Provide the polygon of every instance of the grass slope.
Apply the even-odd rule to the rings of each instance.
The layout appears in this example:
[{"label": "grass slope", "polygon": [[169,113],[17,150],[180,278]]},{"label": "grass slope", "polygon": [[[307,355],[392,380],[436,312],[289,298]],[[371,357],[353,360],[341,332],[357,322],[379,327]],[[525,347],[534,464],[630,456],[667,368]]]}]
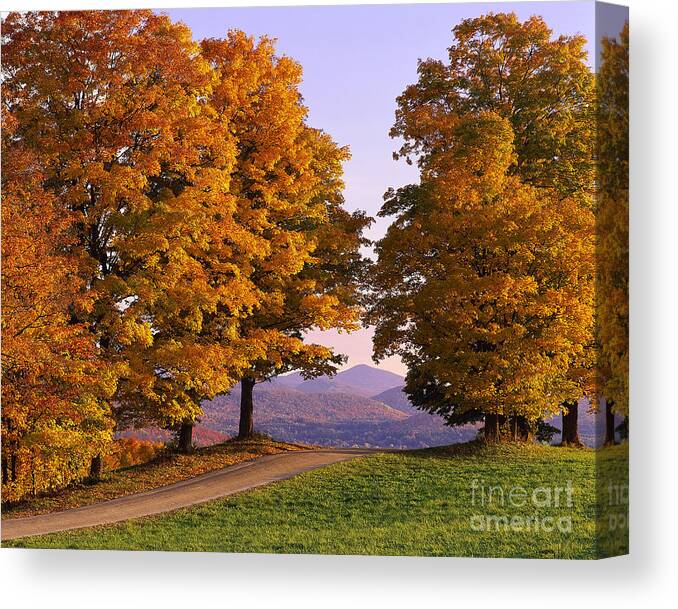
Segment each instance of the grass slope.
[{"label": "grass slope", "polygon": [[[86,530],[18,540],[5,544],[13,547],[241,552],[250,552],[562,558],[596,558],[597,551],[593,541],[596,529],[595,451],[538,446],[505,446],[485,447],[469,444],[445,448],[377,455],[330,466],[267,487],[169,514]],[[500,503],[496,494],[490,507],[480,506],[480,489],[499,484],[507,491],[518,486],[530,493],[539,488],[565,487],[571,479],[573,507],[537,507],[530,501],[523,509]],[[493,525],[484,530],[473,530],[473,518],[480,515],[532,518],[572,516],[572,532],[536,530],[498,530]],[[623,449],[615,448],[610,461],[624,460]]]}]

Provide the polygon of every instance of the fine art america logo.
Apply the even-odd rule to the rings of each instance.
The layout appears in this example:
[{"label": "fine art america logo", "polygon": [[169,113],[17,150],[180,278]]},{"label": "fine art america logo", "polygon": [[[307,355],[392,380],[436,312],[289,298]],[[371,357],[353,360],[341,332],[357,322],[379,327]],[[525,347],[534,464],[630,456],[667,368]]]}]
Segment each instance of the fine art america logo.
[{"label": "fine art america logo", "polygon": [[510,531],[514,532],[535,531],[572,533],[572,517],[568,514],[562,515],[563,510],[570,511],[574,504],[572,480],[568,480],[565,486],[541,486],[533,488],[527,488],[520,486],[487,485],[483,479],[473,479],[471,486],[471,499],[474,511],[470,518],[470,528],[475,531]]}]

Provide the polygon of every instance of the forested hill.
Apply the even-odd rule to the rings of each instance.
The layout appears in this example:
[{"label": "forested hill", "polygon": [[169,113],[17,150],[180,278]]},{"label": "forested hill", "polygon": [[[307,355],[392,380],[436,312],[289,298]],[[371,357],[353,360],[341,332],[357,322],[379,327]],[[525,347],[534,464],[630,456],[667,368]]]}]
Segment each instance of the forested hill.
[{"label": "forested hill", "polygon": [[[404,378],[396,374],[361,364],[332,376],[307,380],[295,373],[258,384],[254,389],[255,411],[255,429],[284,441],[343,447],[358,446],[416,448],[441,445],[473,440],[481,424],[451,428],[445,425],[441,417],[421,411],[412,406],[403,390]],[[237,432],[239,412],[240,391],[237,385],[230,394],[218,397],[203,404],[205,414],[196,427],[195,439],[198,444],[205,445],[224,440]],[[604,427],[602,417],[587,412],[587,408],[583,406],[580,410],[579,430],[581,441],[590,446],[601,445]],[[132,433],[137,436],[167,440],[171,438],[171,433],[153,429]],[[560,417],[554,417],[549,423],[560,430]],[[554,443],[561,441],[558,432],[553,438]]]},{"label": "forested hill", "polygon": [[[301,388],[291,388],[272,383],[264,383],[255,388],[255,429],[277,438],[284,438],[288,441],[334,446],[360,446],[416,448],[466,441],[476,436],[475,428],[448,428],[439,417],[416,411],[406,412],[381,400],[365,397],[362,390],[330,380],[329,385],[320,385],[320,378],[317,385],[327,389],[318,393],[308,392],[309,386],[302,379]],[[199,426],[231,435],[237,431],[239,411],[239,392],[236,388],[232,393],[204,404],[205,414]]]}]

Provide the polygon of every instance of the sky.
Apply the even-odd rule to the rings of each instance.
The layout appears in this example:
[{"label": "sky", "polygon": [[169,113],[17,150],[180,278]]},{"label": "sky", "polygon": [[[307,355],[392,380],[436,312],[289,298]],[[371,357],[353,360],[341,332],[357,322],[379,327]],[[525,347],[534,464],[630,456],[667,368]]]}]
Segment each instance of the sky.
[{"label": "sky", "polygon": [[[595,39],[595,4],[590,1],[573,2],[519,2],[451,4],[361,5],[179,9],[164,11],[175,21],[182,21],[190,27],[196,40],[208,37],[223,37],[229,29],[240,29],[250,35],[276,37],[278,53],[290,56],[302,65],[304,74],[301,91],[309,111],[308,125],[324,129],[340,144],[350,147],[352,158],[344,166],[346,207],[351,210],[361,209],[375,218],[386,190],[417,181],[417,170],[403,161],[394,161],[392,156],[399,144],[387,135],[393,123],[397,97],[407,85],[417,81],[417,60],[429,58],[444,59],[452,40],[451,30],[460,20],[490,12],[515,12],[521,20],[540,14],[556,34],[583,34],[590,42]],[[372,364],[372,331],[366,329],[346,335],[335,332],[310,332],[308,340],[332,346],[349,357],[346,367],[361,364]],[[405,375],[406,369],[397,357],[381,361],[378,367]],[[378,219],[367,234],[372,240],[382,237],[389,223],[389,219]],[[590,56],[594,48],[592,41],[588,48]]]}]

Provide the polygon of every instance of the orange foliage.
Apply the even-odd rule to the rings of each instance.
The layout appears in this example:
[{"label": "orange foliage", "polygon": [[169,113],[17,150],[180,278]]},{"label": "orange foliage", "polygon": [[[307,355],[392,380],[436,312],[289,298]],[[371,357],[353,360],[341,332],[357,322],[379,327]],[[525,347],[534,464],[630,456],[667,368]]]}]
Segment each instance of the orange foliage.
[{"label": "orange foliage", "polygon": [[308,330],[336,328],[350,332],[358,327],[357,283],[360,279],[362,259],[358,249],[366,242],[360,235],[370,220],[360,213],[349,214],[342,207],[342,163],[349,158],[348,150],[340,147],[324,132],[306,126],[307,111],[298,89],[301,79],[301,66],[289,58],[276,56],[272,41],[264,37],[257,42],[239,32],[231,32],[226,38],[205,40],[202,44],[203,55],[215,69],[216,83],[210,100],[217,114],[230,121],[230,131],[235,137],[236,159],[230,192],[237,198],[240,220],[267,245],[262,255],[252,258],[251,278],[259,298],[250,315],[244,316],[239,325],[239,334],[246,341],[250,356],[250,364],[243,374],[253,383],[292,369],[300,369],[310,374],[331,372],[341,358],[326,346],[306,343],[302,335]]},{"label": "orange foliage", "polygon": [[585,62],[584,37],[554,36],[543,20],[536,16],[521,22],[512,14],[489,14],[463,21],[453,29],[454,40],[448,51],[449,63],[431,59],[418,64],[419,82],[407,87],[399,99],[392,135],[405,139],[397,155],[418,163],[421,182],[388,193],[380,216],[396,216],[386,236],[378,243],[379,260],[374,273],[375,295],[368,320],[376,324],[375,358],[399,354],[408,365],[407,390],[416,405],[446,416],[451,423],[463,423],[489,414],[535,420],[555,414],[565,400],[577,399],[591,389],[596,355],[593,328],[594,231],[593,76]]},{"label": "orange foliage", "polygon": [[115,440],[110,453],[104,458],[104,466],[106,470],[111,471],[148,462],[157,456],[164,447],[164,444],[136,438],[121,438]]},{"label": "orange foliage", "polygon": [[62,486],[86,474],[91,457],[105,449],[113,436],[107,403],[115,388],[115,376],[112,369],[101,357],[93,336],[84,324],[73,322],[76,312],[91,305],[78,271],[85,262],[78,252],[70,252],[74,216],[58,204],[58,200],[41,186],[45,171],[36,155],[14,138],[15,123],[11,115],[4,115],[2,141],[3,172],[2,245],[2,487],[3,501],[14,501]]},{"label": "orange foliage", "polygon": [[624,416],[629,414],[629,99],[629,30],[627,22],[618,39],[603,39],[602,62],[598,79],[598,108],[599,130],[598,136],[599,190],[597,217],[598,248],[597,305],[598,319],[597,328],[601,351],[600,360],[603,393],[614,404],[613,409]]},{"label": "orange foliage", "polygon": [[[3,21],[3,183],[4,329],[3,360],[3,483],[38,472],[18,452],[28,447],[52,468],[44,478],[56,487],[87,473],[87,461],[92,457],[92,473],[109,448],[112,424],[149,423],[168,428],[191,425],[202,412],[201,402],[226,391],[258,362],[277,370],[289,355],[315,359],[332,355],[327,347],[303,344],[300,333],[311,327],[356,327],[355,286],[332,271],[330,256],[356,263],[364,217],[341,209],[341,164],[348,154],[321,131],[308,128],[299,90],[301,67],[291,59],[276,56],[271,40],[255,41],[236,31],[224,39],[195,43],[188,28],[147,10],[11,13]],[[327,252],[321,266],[316,253]],[[41,484],[31,480],[32,492]]]}]

